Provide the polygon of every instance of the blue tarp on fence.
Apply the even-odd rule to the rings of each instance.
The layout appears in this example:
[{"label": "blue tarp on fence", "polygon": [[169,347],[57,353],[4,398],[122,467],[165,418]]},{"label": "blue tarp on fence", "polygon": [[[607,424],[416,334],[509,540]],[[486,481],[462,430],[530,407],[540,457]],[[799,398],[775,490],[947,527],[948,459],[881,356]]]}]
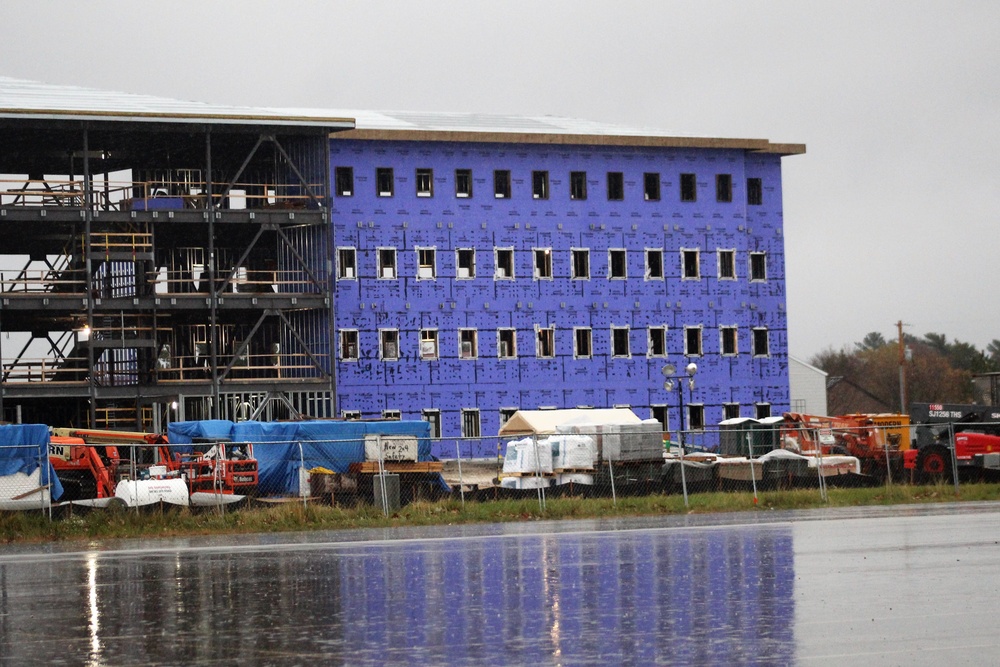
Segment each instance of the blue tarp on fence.
[{"label": "blue tarp on fence", "polygon": [[430,423],[421,420],[366,422],[305,421],[297,422],[263,422],[249,421],[236,423],[220,420],[204,421],[171,423],[168,428],[168,440],[172,445],[191,443],[193,438],[225,438],[237,442],[248,442],[254,444],[254,456],[258,462],[259,487],[262,493],[299,493],[299,467],[307,469],[322,467],[340,473],[348,472],[350,464],[365,461],[364,439],[366,435],[408,435],[418,438],[418,461],[431,461]]},{"label": "blue tarp on fence", "polygon": [[40,481],[42,485],[51,484],[51,499],[56,500],[63,494],[63,488],[48,459],[49,445],[49,426],[38,424],[12,424],[8,425],[0,425],[0,475],[11,475],[19,472],[29,475],[42,466]]}]

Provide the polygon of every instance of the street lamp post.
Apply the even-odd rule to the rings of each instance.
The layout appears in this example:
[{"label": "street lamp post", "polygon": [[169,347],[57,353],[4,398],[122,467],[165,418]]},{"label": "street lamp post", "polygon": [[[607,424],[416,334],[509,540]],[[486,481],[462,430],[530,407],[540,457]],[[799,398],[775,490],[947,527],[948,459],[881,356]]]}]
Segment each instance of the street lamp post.
[{"label": "street lamp post", "polygon": [[683,384],[679,381],[686,378],[689,391],[693,392],[694,386],[694,376],[698,370],[696,363],[692,362],[685,367],[685,374],[676,376],[677,368],[672,364],[668,363],[662,369],[663,375],[667,378],[663,385],[667,392],[672,391],[675,385],[674,378],[678,379],[678,385],[680,429],[678,429],[682,488],[685,506],[688,507],[688,497],[684,461],[684,454],[685,450],[684,443],[684,415]]}]

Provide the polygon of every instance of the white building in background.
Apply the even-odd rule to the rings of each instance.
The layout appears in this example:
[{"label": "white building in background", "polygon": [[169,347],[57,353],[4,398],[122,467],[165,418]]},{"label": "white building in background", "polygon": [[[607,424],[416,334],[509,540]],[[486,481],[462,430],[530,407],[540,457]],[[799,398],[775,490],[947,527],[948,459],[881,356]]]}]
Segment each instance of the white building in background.
[{"label": "white building in background", "polygon": [[826,385],[828,373],[793,356],[789,355],[790,404],[792,412],[821,415],[826,415],[828,410]]}]

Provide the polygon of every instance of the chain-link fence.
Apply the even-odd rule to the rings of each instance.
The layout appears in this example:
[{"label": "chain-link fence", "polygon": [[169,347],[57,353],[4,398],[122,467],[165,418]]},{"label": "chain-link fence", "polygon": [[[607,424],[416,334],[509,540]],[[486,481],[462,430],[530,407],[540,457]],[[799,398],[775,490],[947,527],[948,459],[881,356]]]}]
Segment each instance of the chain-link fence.
[{"label": "chain-link fence", "polygon": [[569,427],[558,433],[528,433],[512,437],[435,439],[403,434],[372,434],[346,439],[266,439],[240,442],[212,441],[179,444],[127,442],[93,444],[70,438],[44,438],[44,444],[0,444],[0,510],[50,510],[54,507],[133,507],[173,505],[226,509],[286,503],[349,505],[372,502],[388,514],[406,503],[451,498],[463,502],[482,502],[510,498],[537,498],[542,509],[549,497],[587,498],[679,494],[687,501],[692,494],[718,491],[760,493],[774,490],[811,489],[824,498],[829,487],[936,483],[959,484],[1000,480],[1000,436],[991,424],[882,425],[860,416],[837,422],[801,419],[735,420],[720,427],[665,434],[654,424]]}]

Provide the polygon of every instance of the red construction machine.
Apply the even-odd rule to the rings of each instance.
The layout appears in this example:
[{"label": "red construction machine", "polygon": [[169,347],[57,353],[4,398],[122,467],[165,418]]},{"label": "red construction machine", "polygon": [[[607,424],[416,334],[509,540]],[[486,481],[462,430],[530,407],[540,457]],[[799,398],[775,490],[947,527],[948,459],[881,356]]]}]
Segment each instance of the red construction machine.
[{"label": "red construction machine", "polygon": [[[131,474],[140,478],[160,466],[165,467],[168,475],[178,475],[186,481],[192,504],[199,504],[204,499],[195,494],[226,495],[233,499],[256,495],[258,483],[258,462],[253,457],[252,444],[215,441],[197,443],[183,447],[171,447],[164,435],[137,432],[91,429],[58,428],[52,430],[54,440],[74,441],[63,468],[75,467],[91,471],[95,479],[99,480],[97,493],[108,493],[102,479],[113,479],[115,470],[120,476],[123,462],[118,453],[127,451]],[[98,458],[104,465],[103,471],[97,464]],[[100,494],[89,497],[105,497]]]}]

